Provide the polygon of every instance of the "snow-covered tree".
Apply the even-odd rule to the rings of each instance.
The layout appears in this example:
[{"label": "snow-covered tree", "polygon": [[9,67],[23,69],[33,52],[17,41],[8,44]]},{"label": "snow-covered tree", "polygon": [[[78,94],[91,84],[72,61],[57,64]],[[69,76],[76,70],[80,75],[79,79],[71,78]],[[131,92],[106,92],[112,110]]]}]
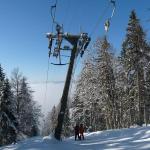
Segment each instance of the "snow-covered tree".
[{"label": "snow-covered tree", "polygon": [[128,95],[130,96],[126,97],[128,100],[128,101],[130,104],[130,124],[132,124],[136,123],[140,125],[144,122],[145,96],[145,89],[144,85],[145,85],[144,73],[144,69],[145,63],[148,57],[147,52],[149,49],[149,47],[147,43],[145,34],[141,25],[140,24],[139,19],[137,19],[135,11],[132,11],[130,17],[127,29],[127,32],[125,40],[123,43],[122,58],[126,72],[128,81]]},{"label": "snow-covered tree", "polygon": [[94,68],[93,64],[89,61],[85,61],[84,66],[82,70],[76,85],[76,88],[74,96],[73,107],[72,111],[73,111],[72,121],[70,122],[74,122],[74,126],[77,123],[82,123],[87,126],[87,127],[92,126],[93,114],[93,108],[91,106],[92,102],[93,104],[94,96],[93,98],[94,93],[94,89],[92,85],[94,84],[94,77],[93,72],[94,74]]},{"label": "snow-covered tree", "polygon": [[35,119],[34,117],[35,113],[35,109],[34,107],[36,107],[34,102],[33,101],[32,96],[32,92],[29,86],[28,85],[27,81],[25,77],[23,77],[21,83],[21,85],[19,95],[19,99],[18,97],[20,104],[20,111],[18,115],[19,117],[19,130],[21,131],[25,134],[29,136],[32,136],[33,135],[32,131],[34,130],[32,129],[38,128],[37,125],[38,127],[37,120],[38,122],[37,114],[41,114],[38,112],[36,112],[37,113]]},{"label": "snow-covered tree", "polygon": [[146,124],[146,125],[150,123],[150,64],[149,62],[145,68],[146,69],[145,72],[145,77],[146,75],[145,80],[145,106],[144,109],[145,107],[144,111],[145,109],[144,114],[144,121]]},{"label": "snow-covered tree", "polygon": [[20,132],[28,136],[33,136],[38,134],[39,117],[41,116],[41,110],[39,105],[34,101],[33,100],[32,94],[33,92],[29,86],[26,78],[22,76],[22,75],[19,70],[20,69],[14,69],[12,73],[11,82],[12,90],[13,90],[16,107],[16,113],[17,119],[19,124],[18,125],[19,132]]},{"label": "snow-covered tree", "polygon": [[97,50],[97,56],[96,61],[97,61],[96,65],[97,71],[97,79],[98,87],[99,91],[97,91],[99,94],[99,103],[101,103],[102,110],[104,114],[106,122],[106,126],[108,129],[117,127],[116,119],[117,113],[117,102],[115,85],[115,81],[113,63],[113,57],[112,52],[113,48],[112,47],[108,41],[106,37],[102,38],[104,39],[98,39],[96,42],[95,46]]},{"label": "snow-covered tree", "polygon": [[54,133],[57,121],[58,111],[58,107],[56,107],[55,104],[50,112],[48,112],[48,113],[46,117],[45,117],[43,129],[41,130],[43,130],[42,133],[44,135],[48,135],[52,134],[53,136]]},{"label": "snow-covered tree", "polygon": [[12,72],[11,79],[11,85],[15,100],[16,100],[16,114],[18,115],[20,112],[21,111],[19,98],[19,94],[21,86],[21,81],[23,77],[21,72],[20,74],[19,68],[15,68]]},{"label": "snow-covered tree", "polygon": [[9,144],[16,141],[17,133],[17,125],[18,125],[17,121],[15,117],[14,101],[13,94],[11,90],[10,84],[8,79],[5,79],[5,74],[4,76],[3,70],[0,65],[0,145],[2,145]]}]

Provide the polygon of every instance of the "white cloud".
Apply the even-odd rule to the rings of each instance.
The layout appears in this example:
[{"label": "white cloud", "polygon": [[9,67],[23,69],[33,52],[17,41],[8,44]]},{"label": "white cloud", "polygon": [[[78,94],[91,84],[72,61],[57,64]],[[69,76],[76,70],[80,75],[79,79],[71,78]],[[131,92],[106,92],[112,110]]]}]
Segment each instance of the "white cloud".
[{"label": "white cloud", "polygon": [[34,92],[33,95],[34,100],[38,102],[41,106],[42,104],[42,109],[43,113],[48,113],[46,112],[50,111],[53,106],[58,104],[61,98],[64,85],[63,83],[48,83],[47,86],[47,91],[46,88],[46,82],[45,84],[41,83],[37,84],[30,84],[31,87]]}]

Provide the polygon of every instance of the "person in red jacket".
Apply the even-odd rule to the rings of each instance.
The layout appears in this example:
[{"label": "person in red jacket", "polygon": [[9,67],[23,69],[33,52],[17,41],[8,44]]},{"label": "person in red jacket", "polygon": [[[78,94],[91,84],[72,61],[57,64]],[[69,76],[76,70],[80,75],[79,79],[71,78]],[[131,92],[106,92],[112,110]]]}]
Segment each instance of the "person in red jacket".
[{"label": "person in red jacket", "polygon": [[84,129],[83,124],[80,124],[79,130],[80,140],[84,140]]}]

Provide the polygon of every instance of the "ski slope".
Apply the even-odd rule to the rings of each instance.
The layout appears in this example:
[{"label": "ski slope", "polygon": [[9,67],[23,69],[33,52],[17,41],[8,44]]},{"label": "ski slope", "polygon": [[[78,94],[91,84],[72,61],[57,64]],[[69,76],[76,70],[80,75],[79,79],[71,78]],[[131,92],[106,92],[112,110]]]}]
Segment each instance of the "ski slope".
[{"label": "ski slope", "polygon": [[46,137],[42,138],[43,137],[37,137],[29,139],[27,139],[18,143],[14,145],[13,144],[8,146],[2,147],[1,146],[0,150],[150,150],[150,127],[134,127],[129,129],[115,130],[100,131],[98,132],[86,133],[85,136],[86,139],[83,141],[74,141],[74,137],[69,138],[64,140],[60,142],[55,140],[50,137]]}]

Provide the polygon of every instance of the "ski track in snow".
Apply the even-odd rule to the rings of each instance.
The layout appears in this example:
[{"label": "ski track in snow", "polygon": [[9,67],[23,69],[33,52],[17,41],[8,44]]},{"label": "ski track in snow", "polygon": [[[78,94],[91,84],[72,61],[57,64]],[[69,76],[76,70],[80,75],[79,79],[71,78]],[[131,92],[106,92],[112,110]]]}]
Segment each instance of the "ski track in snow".
[{"label": "ski track in snow", "polygon": [[85,136],[86,139],[83,141],[74,141],[74,137],[69,138],[59,142],[59,141],[56,140],[51,138],[50,136],[42,138],[43,137],[38,137],[27,139],[18,143],[14,145],[13,144],[8,146],[2,147],[1,146],[0,150],[150,150],[150,127],[136,127],[134,128],[118,130],[111,130],[94,132],[90,133],[86,133]]}]

